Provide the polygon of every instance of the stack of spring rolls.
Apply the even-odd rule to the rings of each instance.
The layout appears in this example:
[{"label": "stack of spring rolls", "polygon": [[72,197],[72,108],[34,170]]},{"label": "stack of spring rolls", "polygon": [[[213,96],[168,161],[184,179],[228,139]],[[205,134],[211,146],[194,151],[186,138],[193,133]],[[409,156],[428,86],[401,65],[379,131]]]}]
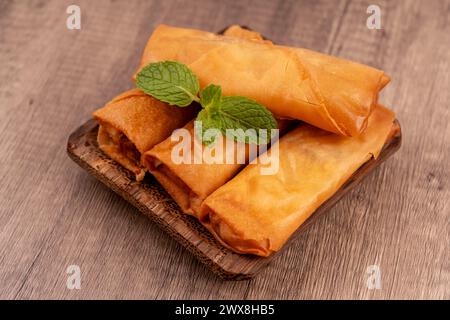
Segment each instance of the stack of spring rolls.
[{"label": "stack of spring rolls", "polygon": [[[176,143],[169,137],[175,129],[184,128],[192,133],[194,129],[193,120],[200,109],[195,104],[181,108],[168,105],[136,89],[123,93],[92,114],[99,123],[98,142],[101,149],[113,159],[134,173],[137,181],[142,180],[146,172],[150,172],[161,184],[178,204],[184,213],[195,216],[223,245],[236,252],[266,256],[278,251],[299,226],[323,203],[332,196],[357,169],[372,157],[377,157],[386,141],[400,129],[394,123],[395,113],[378,104],[378,94],[390,81],[384,72],[371,67],[304,49],[280,46],[262,38],[258,33],[234,26],[219,35],[203,31],[160,25],[155,29],[146,46],[138,71],[149,63],[170,60],[186,64],[198,77],[202,88],[212,83],[220,85],[224,95],[243,96],[256,100],[273,113],[277,120],[281,138],[264,153],[254,160],[246,150],[243,161],[232,163],[175,163],[170,155]],[[278,153],[278,170],[271,175],[262,175],[261,171],[274,151]],[[240,143],[233,140],[229,143],[238,149]],[[193,138],[191,148],[198,142]]]}]

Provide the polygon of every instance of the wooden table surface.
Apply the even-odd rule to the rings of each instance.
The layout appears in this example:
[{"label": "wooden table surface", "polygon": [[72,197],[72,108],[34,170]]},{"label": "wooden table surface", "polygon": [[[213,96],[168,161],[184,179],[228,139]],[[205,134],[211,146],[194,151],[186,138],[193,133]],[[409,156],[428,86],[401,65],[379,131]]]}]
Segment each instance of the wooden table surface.
[{"label": "wooden table surface", "polygon": [[[450,128],[449,124],[450,92],[450,1],[354,1],[222,1],[120,1],[54,0],[16,1],[0,0],[0,298],[12,299],[45,298],[79,299],[83,298],[288,299],[309,299],[450,298]],[[139,214],[137,210],[87,174],[69,159],[66,153],[66,142],[70,132],[89,118],[91,113],[118,93],[133,86],[129,78],[135,69],[146,41],[155,26],[160,23],[217,31],[231,24],[247,25],[279,43],[305,47],[372,65],[382,69],[392,76],[392,81],[379,99],[394,110],[403,127],[403,145],[400,151],[325,215],[321,217],[261,274],[252,280],[237,282],[220,280],[155,225]],[[81,7],[81,30],[68,30],[66,7],[74,2]],[[376,3],[381,9],[381,31],[366,28],[367,7]],[[81,273],[81,290],[69,290],[66,285],[68,265],[79,265]],[[381,277],[381,288],[369,290],[367,267],[378,265]]]}]

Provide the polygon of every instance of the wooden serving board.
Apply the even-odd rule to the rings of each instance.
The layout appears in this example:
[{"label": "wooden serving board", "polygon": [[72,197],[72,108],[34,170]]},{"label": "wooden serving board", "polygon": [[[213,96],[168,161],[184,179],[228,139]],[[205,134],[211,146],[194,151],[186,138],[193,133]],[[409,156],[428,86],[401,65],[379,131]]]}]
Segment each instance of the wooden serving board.
[{"label": "wooden serving board", "polygon": [[[71,134],[68,141],[67,150],[70,157],[83,168],[129,202],[145,215],[153,220],[171,236],[191,252],[214,272],[224,279],[233,279],[237,280],[250,278],[256,274],[274,258],[279,252],[267,258],[250,255],[243,255],[235,253],[224,247],[218,242],[213,237],[195,218],[182,214],[177,205],[153,177],[148,174],[142,182],[136,182],[132,173],[112,160],[99,149],[97,141],[98,124],[93,120],[89,120]],[[332,207],[340,198],[357,185],[368,174],[399,149],[401,142],[401,130],[397,134],[387,141],[379,157],[368,161],[356,171],[348,181],[305,222],[293,235],[290,241],[294,238],[318,216]]]}]

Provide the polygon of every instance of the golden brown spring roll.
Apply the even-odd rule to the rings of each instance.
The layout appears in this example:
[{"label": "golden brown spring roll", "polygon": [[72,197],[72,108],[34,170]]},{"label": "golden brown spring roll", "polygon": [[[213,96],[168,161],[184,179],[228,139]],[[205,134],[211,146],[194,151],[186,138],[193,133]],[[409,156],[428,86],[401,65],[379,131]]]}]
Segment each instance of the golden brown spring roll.
[{"label": "golden brown spring roll", "polygon": [[[215,190],[227,182],[253,158],[255,153],[248,144],[237,142],[229,138],[220,137],[226,140],[226,144],[219,140],[218,144],[223,152],[216,163],[207,163],[208,153],[203,157],[203,149],[209,150],[197,138],[194,134],[194,121],[190,121],[185,127],[189,132],[190,140],[190,147],[189,151],[192,161],[189,163],[174,163],[172,152],[177,152],[175,148],[179,143],[178,139],[168,138],[144,154],[144,162],[150,171],[178,204],[185,213],[198,217],[200,206],[204,199]],[[279,120],[278,125],[281,135],[286,132],[292,123],[292,121],[284,120]],[[227,162],[226,148],[232,151],[234,156]],[[196,159],[203,163],[194,163],[194,154]],[[197,147],[202,153],[194,153]],[[209,153],[216,153],[213,150]],[[257,148],[253,144],[252,147]]]},{"label": "golden brown spring roll", "polygon": [[141,155],[148,150],[168,137],[174,129],[181,127],[193,118],[198,110],[195,106],[191,106],[182,108],[168,105],[153,98],[136,89],[132,89],[116,97],[102,108],[97,110],[93,113],[93,117],[99,122],[100,126],[98,133],[98,142],[101,149],[114,160],[135,174],[136,180],[141,181],[144,177],[146,168],[141,164]]},{"label": "golden brown spring roll", "polygon": [[[141,164],[141,155],[170,135],[174,129],[181,127],[193,118],[198,109],[193,106],[182,108],[167,105],[149,96],[138,90],[134,89],[126,92],[115,98],[104,107],[94,112],[93,116],[100,124],[98,135],[98,140],[100,148],[113,159],[134,173],[138,182],[144,178],[146,168]],[[229,33],[229,37],[252,39],[252,41],[264,41],[258,33],[249,31],[234,26],[224,31]],[[146,54],[151,54],[152,50],[146,50]],[[191,48],[191,52],[195,52],[196,48]]]},{"label": "golden brown spring roll", "polygon": [[[355,136],[361,133],[367,125],[367,119],[377,103],[378,93],[390,81],[383,71],[364,65],[304,49],[274,45],[269,41],[254,41],[255,37],[247,35],[240,39],[226,35],[222,36],[203,31],[161,25],[156,28],[148,42],[142,58],[140,68],[152,62],[167,60],[175,60],[188,65],[199,78],[201,88],[212,83],[221,85],[223,94],[245,96],[253,99],[264,105],[279,118],[299,119],[325,130],[347,136]],[[230,34],[238,34],[239,32],[231,30]]]},{"label": "golden brown spring roll", "polygon": [[[300,125],[279,140],[279,171],[273,175],[260,175],[261,164],[250,164],[234,178],[211,194],[203,203],[201,210],[201,222],[224,244],[236,252],[267,256],[280,249],[292,234],[316,209],[336,192],[360,166],[370,159],[378,156],[387,138],[393,130],[394,112],[378,105],[369,119],[368,127],[360,136],[351,138],[336,135],[305,124]],[[268,156],[264,153],[261,157]]]}]

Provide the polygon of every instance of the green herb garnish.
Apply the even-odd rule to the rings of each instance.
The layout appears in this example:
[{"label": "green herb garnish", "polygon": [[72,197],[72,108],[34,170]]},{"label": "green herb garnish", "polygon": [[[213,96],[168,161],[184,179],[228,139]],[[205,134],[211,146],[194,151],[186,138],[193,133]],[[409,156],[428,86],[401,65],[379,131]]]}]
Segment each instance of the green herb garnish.
[{"label": "green herb garnish", "polygon": [[[277,129],[277,123],[272,114],[264,106],[253,100],[245,97],[235,96],[222,97],[221,86],[211,84],[200,91],[198,78],[186,65],[173,61],[163,61],[165,62],[152,63],[143,68],[138,74],[136,83],[137,87],[147,94],[163,102],[181,107],[189,106],[193,101],[199,102],[202,108],[197,117],[197,121],[202,121],[202,132],[211,129],[217,129],[223,134],[240,142],[260,144],[266,144],[270,139],[270,129]],[[227,129],[238,129],[231,136],[227,131]],[[214,137],[204,142],[209,144],[215,141]],[[266,134],[260,133],[259,129],[266,129]]]},{"label": "green herb garnish", "polygon": [[157,99],[172,105],[183,107],[190,105],[194,101],[200,102],[197,96],[199,89],[199,83],[197,78],[188,67],[181,63],[170,61],[164,61],[166,62],[152,63],[143,68],[138,74],[136,83],[137,87],[147,94],[152,96]]}]

